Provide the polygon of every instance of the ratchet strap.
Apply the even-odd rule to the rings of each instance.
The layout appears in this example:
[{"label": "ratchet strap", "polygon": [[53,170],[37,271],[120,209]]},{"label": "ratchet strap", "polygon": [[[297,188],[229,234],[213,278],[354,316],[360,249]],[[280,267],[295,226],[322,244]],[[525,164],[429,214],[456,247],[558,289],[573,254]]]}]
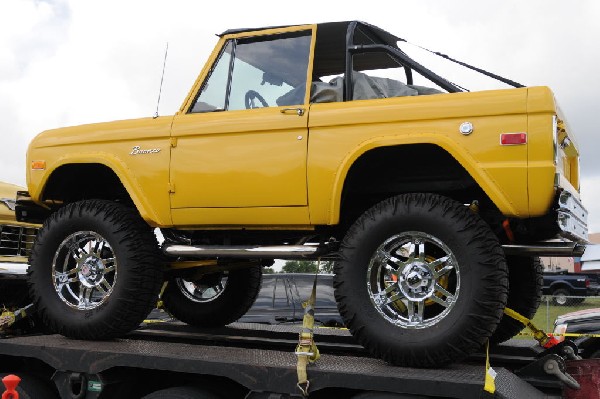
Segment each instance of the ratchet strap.
[{"label": "ratchet strap", "polygon": [[505,308],[504,311],[505,314],[523,324],[531,330],[533,334],[534,339],[536,339],[542,347],[546,348],[546,349],[554,346],[560,342],[553,336],[546,333],[542,330],[538,328],[533,324],[531,320],[513,310],[509,308]]},{"label": "ratchet strap", "polygon": [[27,317],[27,312],[33,307],[33,303],[28,305],[13,312],[8,310],[4,309],[0,315],[0,331],[4,330],[8,328],[18,321],[23,319]]},{"label": "ratchet strap", "polygon": [[[547,349],[559,343],[559,341],[554,337],[545,333],[545,332],[534,325],[531,320],[511,309],[506,307],[503,312],[508,316],[518,321],[531,330],[534,338],[538,341],[541,346]],[[495,378],[497,374],[494,369],[490,367],[489,354],[489,340],[486,344],[486,360],[484,388],[484,391],[491,394],[495,394]]]},{"label": "ratchet strap", "polygon": [[307,364],[316,362],[320,357],[320,353],[314,341],[314,310],[316,294],[317,278],[320,262],[318,262],[317,269],[310,298],[302,304],[304,309],[303,324],[299,337],[299,342],[296,348],[295,353],[297,357],[297,371],[298,381],[297,385],[304,397],[308,397],[309,385],[310,385],[307,374]]}]

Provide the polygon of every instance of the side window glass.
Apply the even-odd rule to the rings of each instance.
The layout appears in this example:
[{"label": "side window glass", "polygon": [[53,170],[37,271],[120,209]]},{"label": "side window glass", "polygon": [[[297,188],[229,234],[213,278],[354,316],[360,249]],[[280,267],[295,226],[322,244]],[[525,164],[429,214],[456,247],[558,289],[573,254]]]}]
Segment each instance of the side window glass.
[{"label": "side window glass", "polygon": [[310,53],[311,31],[302,31],[275,35],[231,40],[227,43],[202,87],[190,112],[194,113],[248,109],[264,107],[303,105],[306,91],[306,78]]},{"label": "side window glass", "polygon": [[229,110],[236,110],[263,107],[296,105],[303,104],[306,90],[306,79],[311,40],[310,31],[297,33],[258,38],[239,40],[236,46],[229,101]]},{"label": "side window glass", "polygon": [[228,83],[232,49],[233,45],[232,41],[229,41],[224,48],[210,74],[207,81],[203,86],[195,103],[191,110],[192,113],[218,111],[222,111],[226,109],[226,105],[227,83]]}]

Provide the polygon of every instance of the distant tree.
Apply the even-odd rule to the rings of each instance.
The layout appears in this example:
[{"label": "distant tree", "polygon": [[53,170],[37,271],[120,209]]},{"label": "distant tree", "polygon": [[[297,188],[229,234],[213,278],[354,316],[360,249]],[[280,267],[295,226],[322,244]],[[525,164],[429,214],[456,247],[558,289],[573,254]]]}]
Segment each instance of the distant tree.
[{"label": "distant tree", "polygon": [[320,263],[319,272],[322,273],[331,274],[333,273],[334,263],[336,262],[332,261],[323,261]]},{"label": "distant tree", "polygon": [[[315,273],[317,269],[318,262],[315,261],[294,260],[290,261],[286,261],[282,269],[281,273]],[[319,267],[319,273],[333,273],[334,261],[321,261]]]},{"label": "distant tree", "polygon": [[287,273],[315,273],[317,267],[316,262],[311,261],[297,260],[286,261],[282,268],[282,272]]},{"label": "distant tree", "polygon": [[274,274],[275,272],[273,268],[271,267],[264,267],[262,271],[264,275],[265,274]]}]

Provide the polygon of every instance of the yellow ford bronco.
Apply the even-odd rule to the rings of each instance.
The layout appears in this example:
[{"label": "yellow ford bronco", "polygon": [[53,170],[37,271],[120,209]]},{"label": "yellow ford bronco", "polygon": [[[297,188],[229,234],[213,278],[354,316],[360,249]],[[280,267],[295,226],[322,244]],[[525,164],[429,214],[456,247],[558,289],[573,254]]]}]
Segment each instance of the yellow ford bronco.
[{"label": "yellow ford bronco", "polygon": [[253,303],[260,288],[262,268],[277,259],[335,260],[335,294],[343,320],[357,340],[373,353],[391,363],[423,367],[449,364],[477,351],[486,341],[501,342],[515,335],[523,326],[502,314],[507,306],[530,318],[539,306],[542,285],[539,254],[571,255],[587,240],[587,214],[579,200],[579,165],[577,144],[548,87],[527,87],[462,63],[514,87],[500,90],[468,92],[409,57],[401,47],[402,38],[360,21],[306,25],[225,31],[176,115],[63,128],[42,132],[31,142],[27,156],[27,191],[19,194],[16,211],[21,221],[44,222],[31,253],[29,273],[30,291],[40,317],[56,332],[81,339],[105,339],[119,336],[137,327],[155,305],[160,294],[165,307],[179,320],[195,326],[221,326],[239,319]]}]

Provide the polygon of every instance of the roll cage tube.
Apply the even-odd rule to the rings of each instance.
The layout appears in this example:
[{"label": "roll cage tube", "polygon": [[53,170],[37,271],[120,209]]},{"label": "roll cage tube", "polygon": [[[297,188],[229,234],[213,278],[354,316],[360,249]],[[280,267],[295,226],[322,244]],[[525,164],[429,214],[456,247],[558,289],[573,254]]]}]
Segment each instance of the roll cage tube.
[{"label": "roll cage tube", "polygon": [[410,58],[399,49],[386,44],[364,44],[354,45],[354,34],[359,24],[358,21],[353,21],[348,25],[346,37],[346,56],[344,101],[348,101],[352,100],[353,86],[352,78],[353,66],[352,55],[359,53],[378,52],[383,50],[390,55],[403,66],[408,67],[407,72],[407,82],[412,81],[412,73],[409,69],[414,69],[422,75],[435,83],[439,86],[451,93],[463,91],[447,80]]},{"label": "roll cage tube", "polygon": [[[449,92],[460,92],[466,90],[442,77],[412,59],[399,49],[388,44],[366,44],[354,45],[354,34],[359,24],[359,21],[353,21],[348,25],[346,37],[346,73],[345,80],[344,101],[352,100],[353,87],[353,83],[351,79],[353,68],[352,55],[359,53],[377,52],[383,50],[402,65],[405,66],[407,81],[408,85],[412,83],[412,68],[416,71]],[[517,88],[526,86],[521,84],[463,62],[454,59],[444,54],[432,51],[422,47],[418,46],[424,50],[492,78]],[[400,38],[394,38],[399,41],[408,42]],[[370,31],[371,34],[377,36],[377,33]],[[367,28],[368,24],[364,24]]]}]

